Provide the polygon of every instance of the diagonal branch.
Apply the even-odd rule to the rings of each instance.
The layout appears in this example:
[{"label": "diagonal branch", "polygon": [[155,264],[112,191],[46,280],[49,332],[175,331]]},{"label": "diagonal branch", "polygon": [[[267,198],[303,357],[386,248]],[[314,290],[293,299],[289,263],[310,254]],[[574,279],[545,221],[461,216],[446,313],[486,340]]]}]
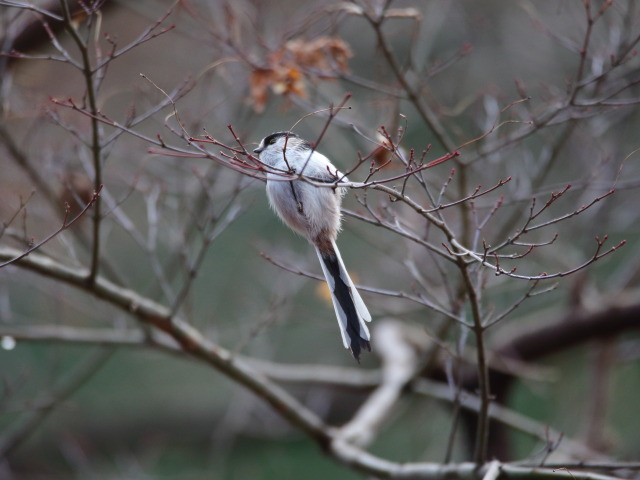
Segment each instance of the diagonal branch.
[{"label": "diagonal branch", "polygon": [[28,249],[13,258],[0,262],[0,269],[8,265],[16,262],[30,254],[32,252],[38,249],[77,222],[96,202],[100,196],[100,192],[102,188],[101,184],[97,191],[94,193],[92,198],[76,217],[70,220],[65,217],[59,229],[49,235],[37,244],[30,245]]},{"label": "diagonal branch", "polygon": [[[142,323],[152,326],[169,335],[179,344],[184,352],[212,366],[222,373],[244,386],[266,401],[289,422],[323,445],[330,439],[330,429],[317,415],[303,405],[293,397],[261,374],[246,362],[234,356],[231,352],[204,338],[199,331],[178,317],[171,318],[171,311],[164,306],[131,290],[121,287],[100,276],[96,277],[94,282],[86,282],[88,271],[80,269],[73,269],[51,259],[35,253],[18,261],[15,265],[57,280],[85,291],[133,315]],[[0,260],[16,258],[21,252],[8,248],[0,248]]]}]

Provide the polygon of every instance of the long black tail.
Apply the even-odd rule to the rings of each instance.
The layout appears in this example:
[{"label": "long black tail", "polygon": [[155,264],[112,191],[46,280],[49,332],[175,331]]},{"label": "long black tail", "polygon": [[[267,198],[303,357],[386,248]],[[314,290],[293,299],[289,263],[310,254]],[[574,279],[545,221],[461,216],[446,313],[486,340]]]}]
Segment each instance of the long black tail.
[{"label": "long black tail", "polygon": [[324,274],[330,289],[334,306],[340,327],[344,345],[351,350],[352,354],[358,361],[362,348],[371,351],[369,330],[364,322],[371,320],[371,316],[359,295],[346,271],[338,250],[334,245],[333,252],[318,252]]}]

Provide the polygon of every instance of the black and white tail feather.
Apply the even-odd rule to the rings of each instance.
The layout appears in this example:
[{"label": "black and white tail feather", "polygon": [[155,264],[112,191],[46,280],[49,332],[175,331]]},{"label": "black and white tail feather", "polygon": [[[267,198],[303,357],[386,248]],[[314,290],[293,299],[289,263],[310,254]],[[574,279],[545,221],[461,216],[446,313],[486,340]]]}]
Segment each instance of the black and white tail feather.
[{"label": "black and white tail feather", "polygon": [[345,267],[337,246],[333,243],[333,253],[322,253],[319,248],[315,248],[320,262],[324,275],[331,293],[331,297],[340,329],[344,346],[350,349],[354,358],[359,361],[359,357],[362,349],[371,351],[370,342],[370,334],[366,322],[371,322],[371,316],[367,308],[354,285]]}]

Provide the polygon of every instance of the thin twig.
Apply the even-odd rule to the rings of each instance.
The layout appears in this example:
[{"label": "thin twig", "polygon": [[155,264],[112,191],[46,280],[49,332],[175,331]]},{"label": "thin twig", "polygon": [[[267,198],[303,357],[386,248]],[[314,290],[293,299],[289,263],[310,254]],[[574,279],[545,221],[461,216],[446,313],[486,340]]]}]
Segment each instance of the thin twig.
[{"label": "thin twig", "polygon": [[65,217],[63,220],[62,225],[55,231],[36,244],[35,243],[31,245],[23,252],[19,255],[0,264],[0,269],[10,264],[17,262],[36,250],[40,248],[58,235],[72,226],[95,204],[100,196],[100,192],[102,187],[101,184],[93,195],[91,199],[80,212],[77,216],[70,220]]},{"label": "thin twig", "polygon": [[[98,121],[94,118],[98,115],[97,98],[97,93],[94,83],[95,70],[93,69],[89,51],[89,45],[80,36],[73,22],[67,0],[60,0],[63,12],[65,31],[69,34],[81,54],[81,64],[77,67],[82,73],[84,79],[89,111],[95,117],[90,120],[91,132],[90,148],[94,170],[94,188],[97,192],[103,183],[102,174],[102,155],[101,134]],[[101,243],[101,229],[102,211],[100,197],[97,197],[93,217],[93,235],[91,255],[91,267],[87,280],[90,284],[97,276],[100,263]]]}]

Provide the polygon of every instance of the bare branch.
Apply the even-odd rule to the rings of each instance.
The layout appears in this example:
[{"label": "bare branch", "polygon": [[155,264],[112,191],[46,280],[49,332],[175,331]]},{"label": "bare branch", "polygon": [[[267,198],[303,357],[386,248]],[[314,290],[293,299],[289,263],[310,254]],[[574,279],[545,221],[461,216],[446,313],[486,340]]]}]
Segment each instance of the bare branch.
[{"label": "bare branch", "polygon": [[0,264],[0,268],[2,268],[18,261],[22,259],[34,251],[38,249],[50,241],[58,235],[69,228],[76,223],[79,219],[83,217],[88,210],[93,206],[99,197],[102,186],[101,184],[96,192],[95,191],[91,199],[77,216],[70,220],[65,217],[60,228],[36,244],[32,243],[26,250],[13,258],[6,260]]},{"label": "bare branch", "polygon": [[405,386],[416,375],[419,365],[419,357],[416,348],[424,348],[428,342],[420,341],[414,337],[424,333],[411,331],[398,322],[385,321],[378,324],[374,332],[377,339],[375,351],[382,357],[383,361],[380,384],[349,422],[342,427],[336,434],[337,442],[346,441],[351,444],[362,446],[367,445],[373,440],[383,421],[388,417],[394,406],[399,399]]}]

